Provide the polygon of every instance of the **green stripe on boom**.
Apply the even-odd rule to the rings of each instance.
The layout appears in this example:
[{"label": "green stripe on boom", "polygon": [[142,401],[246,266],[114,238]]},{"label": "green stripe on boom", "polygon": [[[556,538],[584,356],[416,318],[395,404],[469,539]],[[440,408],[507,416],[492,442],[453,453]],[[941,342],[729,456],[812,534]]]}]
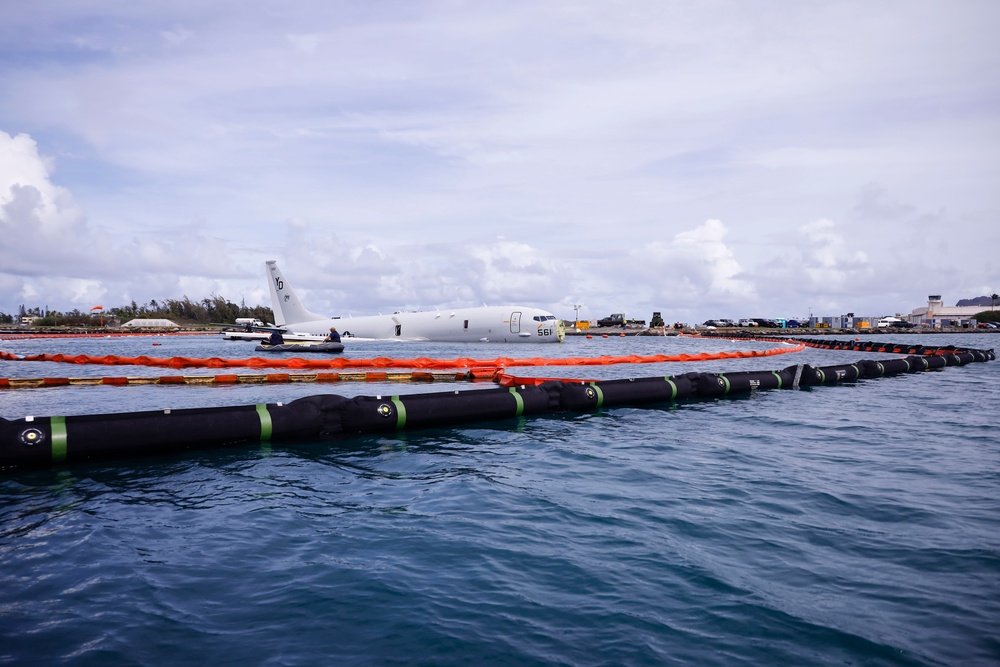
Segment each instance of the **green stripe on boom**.
[{"label": "green stripe on boom", "polygon": [[678,394],[678,390],[677,386],[670,377],[666,377],[665,380],[671,387],[672,393],[670,398],[672,400],[676,398]]},{"label": "green stripe on boom", "polygon": [[406,408],[398,396],[394,396],[390,398],[396,408],[397,414],[397,429],[404,429],[407,417],[406,412]]},{"label": "green stripe on boom", "polygon": [[591,383],[591,385],[595,391],[597,396],[597,401],[596,408],[601,408],[603,404],[604,397],[603,392],[599,386],[595,383]]},{"label": "green stripe on boom", "polygon": [[773,375],[777,378],[778,383],[778,387],[776,388],[782,388],[783,383],[781,377],[779,373],[775,371],[771,371]]},{"label": "green stripe on boom", "polygon": [[524,407],[524,403],[523,399],[517,392],[516,387],[510,387],[510,392],[514,397],[516,401],[517,406],[515,416],[520,417],[523,413]]},{"label": "green stripe on boom", "polygon": [[268,410],[265,404],[256,404],[256,410],[260,419],[261,429],[261,433],[260,438],[262,442],[270,441],[272,434],[272,421]]},{"label": "green stripe on boom", "polygon": [[50,417],[51,443],[51,451],[53,463],[63,463],[67,460],[68,442],[68,435],[65,423],[65,417],[59,416],[57,417]]}]

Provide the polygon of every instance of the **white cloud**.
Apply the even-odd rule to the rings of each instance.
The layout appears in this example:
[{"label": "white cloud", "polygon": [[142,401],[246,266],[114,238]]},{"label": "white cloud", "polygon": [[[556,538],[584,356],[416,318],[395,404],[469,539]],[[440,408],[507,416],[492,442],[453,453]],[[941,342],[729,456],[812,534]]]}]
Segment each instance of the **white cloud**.
[{"label": "white cloud", "polygon": [[843,149],[814,149],[799,147],[786,147],[777,149],[765,151],[754,157],[754,161],[768,168],[804,168],[852,163],[856,162],[858,158],[855,152]]},{"label": "white cloud", "polygon": [[315,53],[321,42],[321,35],[313,33],[309,34],[290,34],[285,36],[295,51],[306,53]]},{"label": "white cloud", "polygon": [[866,222],[879,224],[894,223],[901,221],[913,216],[916,212],[913,206],[907,205],[891,200],[883,187],[874,183],[868,183],[861,190],[854,208],[854,214],[860,219]]},{"label": "white cloud", "polygon": [[178,26],[172,29],[159,32],[169,47],[175,47],[179,46],[193,37],[194,33],[191,31],[186,29],[182,26]]},{"label": "white cloud", "polygon": [[[754,285],[745,278],[744,271],[733,250],[726,244],[727,228],[720,220],[710,219],[696,227],[677,233],[668,240],[650,240],[634,249],[620,262],[609,267],[612,272],[625,274],[633,292],[631,302],[643,311],[650,310],[670,311],[672,319],[698,319],[694,313],[702,311],[727,312],[737,309],[742,311],[748,303],[754,303],[758,297]],[[625,309],[628,302],[623,299],[617,310]],[[633,295],[642,295],[642,299],[635,299]]]},{"label": "white cloud", "polygon": [[35,140],[24,134],[12,136],[0,130],[0,275],[7,297],[0,305],[0,310],[12,312],[12,301],[39,299],[56,308],[84,307],[105,297],[125,299],[136,281],[151,280],[149,299],[158,296],[153,290],[171,290],[181,276],[235,276],[225,243],[191,228],[179,228],[155,237],[136,235],[116,243],[104,232],[93,229],[71,193],[51,181],[51,160],[40,155]]},{"label": "white cloud", "polygon": [[93,265],[92,254],[103,248],[104,239],[90,236],[82,212],[77,208],[68,191],[51,183],[48,164],[38,153],[36,144],[29,136],[22,134],[12,136],[0,130],[0,235],[4,239],[0,249],[0,266],[5,273],[39,275],[64,262],[68,257],[80,254],[87,266]]},{"label": "white cloud", "polygon": [[858,281],[873,278],[867,254],[862,251],[848,251],[845,239],[835,231],[835,225],[831,220],[822,219],[804,225],[799,229],[804,240],[803,249],[803,262],[800,268],[809,278],[813,286],[838,291],[850,280]]}]

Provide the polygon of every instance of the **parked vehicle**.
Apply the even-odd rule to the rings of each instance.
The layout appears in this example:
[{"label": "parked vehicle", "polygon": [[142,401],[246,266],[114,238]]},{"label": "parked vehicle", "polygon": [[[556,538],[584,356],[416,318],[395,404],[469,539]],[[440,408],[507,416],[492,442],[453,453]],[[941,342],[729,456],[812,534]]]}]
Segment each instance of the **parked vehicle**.
[{"label": "parked vehicle", "polygon": [[614,313],[607,317],[599,319],[597,322],[597,327],[614,327],[619,326],[623,327],[631,325],[634,326],[645,326],[645,320],[631,319],[626,319],[624,313]]}]

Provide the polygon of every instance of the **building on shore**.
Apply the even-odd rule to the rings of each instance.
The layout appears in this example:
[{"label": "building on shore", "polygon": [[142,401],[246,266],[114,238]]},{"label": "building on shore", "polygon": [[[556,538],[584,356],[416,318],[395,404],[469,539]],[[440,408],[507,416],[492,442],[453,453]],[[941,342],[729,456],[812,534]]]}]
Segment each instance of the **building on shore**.
[{"label": "building on shore", "polygon": [[928,295],[928,306],[914,309],[909,316],[909,320],[914,323],[935,327],[964,326],[974,320],[976,315],[990,307],[980,306],[945,306],[941,295]]},{"label": "building on shore", "polygon": [[145,319],[140,318],[133,319],[121,325],[122,328],[133,329],[180,329],[179,325],[172,321],[167,319]]}]

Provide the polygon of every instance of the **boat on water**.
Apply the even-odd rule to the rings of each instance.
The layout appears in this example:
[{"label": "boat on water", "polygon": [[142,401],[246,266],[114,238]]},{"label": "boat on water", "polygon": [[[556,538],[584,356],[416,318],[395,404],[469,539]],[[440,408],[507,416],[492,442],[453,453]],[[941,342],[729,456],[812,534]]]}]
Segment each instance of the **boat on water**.
[{"label": "boat on water", "polygon": [[290,342],[286,341],[285,343],[276,345],[264,343],[256,346],[254,351],[261,352],[283,352],[306,353],[343,353],[344,345],[338,342],[320,342],[316,343]]},{"label": "boat on water", "polygon": [[297,332],[291,332],[273,327],[256,327],[251,330],[241,329],[229,329],[221,331],[221,336],[223,340],[237,341],[255,341],[262,342],[267,341],[274,330],[279,330],[286,342],[307,343],[316,343],[321,342],[325,339],[325,335],[320,335]]}]

